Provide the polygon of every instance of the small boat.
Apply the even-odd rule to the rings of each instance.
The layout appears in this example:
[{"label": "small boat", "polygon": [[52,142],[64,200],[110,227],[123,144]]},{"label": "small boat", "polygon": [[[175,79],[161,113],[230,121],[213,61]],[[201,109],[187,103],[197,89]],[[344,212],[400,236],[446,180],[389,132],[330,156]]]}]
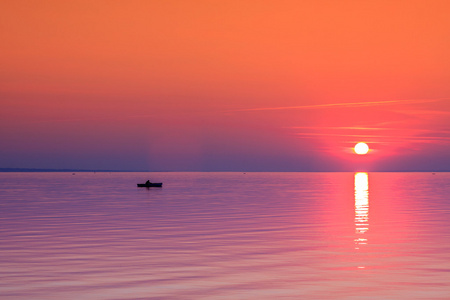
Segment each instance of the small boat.
[{"label": "small boat", "polygon": [[137,187],[162,187],[162,183],[148,183],[150,184],[146,183],[140,184],[138,182]]}]

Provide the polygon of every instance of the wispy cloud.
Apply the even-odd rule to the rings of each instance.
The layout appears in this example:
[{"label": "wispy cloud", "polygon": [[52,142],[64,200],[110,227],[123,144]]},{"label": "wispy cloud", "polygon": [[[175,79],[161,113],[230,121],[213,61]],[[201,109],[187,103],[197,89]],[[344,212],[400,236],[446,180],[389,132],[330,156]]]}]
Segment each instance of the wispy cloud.
[{"label": "wispy cloud", "polygon": [[373,131],[400,131],[404,132],[405,130],[417,133],[440,133],[448,135],[450,134],[450,130],[442,130],[428,129],[418,128],[384,127],[360,127],[338,126],[328,126],[324,127],[310,126],[295,126],[291,127],[287,127],[285,128],[311,130],[315,131],[332,130],[341,131],[339,130],[348,131],[356,130]]},{"label": "wispy cloud", "polygon": [[407,111],[397,111],[404,114],[415,115],[432,115],[445,116],[450,115],[450,111],[440,110],[409,110]]},{"label": "wispy cloud", "polygon": [[441,98],[437,99],[423,99],[401,100],[378,101],[360,102],[333,103],[327,104],[306,105],[298,106],[294,106],[272,107],[254,108],[231,110],[226,112],[234,112],[257,111],[282,110],[301,109],[314,109],[332,107],[355,107],[374,106],[383,105],[406,104],[424,103],[435,102],[445,100],[450,100],[450,98]]},{"label": "wispy cloud", "polygon": [[362,127],[338,126],[328,126],[324,127],[312,126],[295,126],[291,127],[287,127],[285,128],[300,129],[319,130],[388,130],[392,128],[371,127]]},{"label": "wispy cloud", "polygon": [[[387,141],[387,140],[399,142],[400,141],[405,141],[419,143],[441,142],[442,143],[450,143],[450,137],[436,136],[406,136],[382,135],[364,135],[364,139],[371,140],[371,143],[377,142],[381,143]],[[347,134],[325,133],[297,133],[294,135],[300,136],[303,138],[331,137],[343,137],[356,138],[361,139],[361,135],[355,134]]]}]

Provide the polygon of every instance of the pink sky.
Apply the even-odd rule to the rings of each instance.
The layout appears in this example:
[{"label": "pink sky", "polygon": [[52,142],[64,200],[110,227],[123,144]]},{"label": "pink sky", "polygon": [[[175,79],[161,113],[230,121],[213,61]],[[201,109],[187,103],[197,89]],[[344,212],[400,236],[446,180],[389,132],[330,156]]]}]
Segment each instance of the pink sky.
[{"label": "pink sky", "polygon": [[[450,3],[446,1],[57,1],[2,1],[0,5],[0,21],[2,48],[0,58],[0,168],[69,168],[82,169],[262,171],[411,170],[450,170]],[[372,150],[365,156],[354,155],[351,148],[359,141],[367,142]]]}]

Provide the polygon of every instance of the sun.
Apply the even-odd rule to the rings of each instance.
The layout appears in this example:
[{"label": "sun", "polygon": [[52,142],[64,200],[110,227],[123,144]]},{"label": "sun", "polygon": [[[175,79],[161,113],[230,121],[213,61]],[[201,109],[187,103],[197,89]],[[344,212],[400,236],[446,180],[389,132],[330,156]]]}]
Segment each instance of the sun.
[{"label": "sun", "polygon": [[363,155],[368,153],[369,149],[368,145],[367,144],[363,142],[358,142],[354,147],[354,152],[359,155]]}]

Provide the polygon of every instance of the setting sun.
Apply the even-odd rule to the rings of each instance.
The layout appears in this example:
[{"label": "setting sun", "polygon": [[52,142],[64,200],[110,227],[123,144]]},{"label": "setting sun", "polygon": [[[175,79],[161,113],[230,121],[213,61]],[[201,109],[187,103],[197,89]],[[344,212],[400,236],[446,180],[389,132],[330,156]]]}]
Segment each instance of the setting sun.
[{"label": "setting sun", "polygon": [[368,153],[369,149],[368,145],[367,144],[363,142],[360,142],[356,144],[354,148],[354,152],[359,155],[363,155]]}]

